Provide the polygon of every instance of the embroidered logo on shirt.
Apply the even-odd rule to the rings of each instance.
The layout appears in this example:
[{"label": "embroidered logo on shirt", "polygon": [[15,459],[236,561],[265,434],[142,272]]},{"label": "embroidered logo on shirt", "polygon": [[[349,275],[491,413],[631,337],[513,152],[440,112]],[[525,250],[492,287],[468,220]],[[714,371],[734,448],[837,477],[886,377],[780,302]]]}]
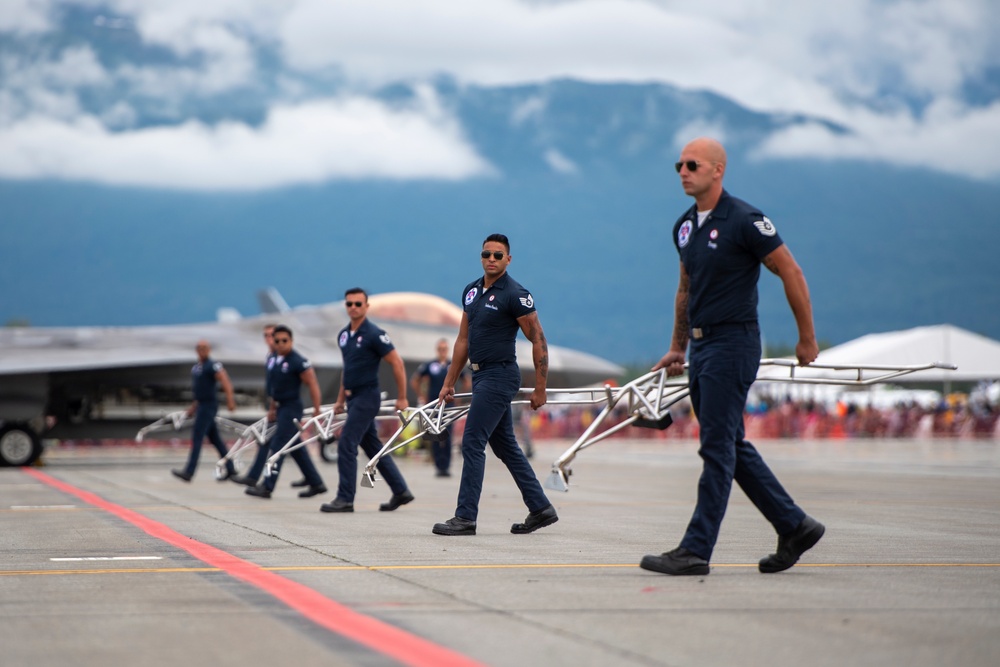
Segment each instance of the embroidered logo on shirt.
[{"label": "embroidered logo on shirt", "polygon": [[470,305],[476,297],[479,288],[474,287],[465,295],[465,305]]},{"label": "embroidered logo on shirt", "polygon": [[379,340],[383,343],[387,345],[391,344],[391,341],[388,335],[383,333],[379,336]]},{"label": "embroidered logo on shirt", "polygon": [[760,233],[765,236],[776,236],[776,229],[769,219],[765,216],[760,220],[753,223]]},{"label": "embroidered logo on shirt", "polygon": [[347,343],[348,339],[348,334],[346,330],[341,333],[341,334],[339,338],[339,345],[340,347],[344,347]]},{"label": "embroidered logo on shirt", "polygon": [[718,237],[719,233],[717,229],[712,229],[710,232],[709,236],[711,240],[716,240]]},{"label": "embroidered logo on shirt", "polygon": [[681,225],[678,231],[678,245],[682,248],[686,246],[689,242],[693,226],[691,220],[685,220]]},{"label": "embroidered logo on shirt", "polygon": [[533,307],[533,296],[529,293],[527,297],[522,297],[519,299],[522,305],[528,308]]}]

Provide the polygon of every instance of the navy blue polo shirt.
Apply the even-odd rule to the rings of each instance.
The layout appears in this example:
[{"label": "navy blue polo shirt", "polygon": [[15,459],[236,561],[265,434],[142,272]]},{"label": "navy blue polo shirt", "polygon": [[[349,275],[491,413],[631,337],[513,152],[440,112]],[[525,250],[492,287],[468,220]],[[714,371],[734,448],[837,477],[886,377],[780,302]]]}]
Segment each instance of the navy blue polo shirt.
[{"label": "navy blue polo shirt", "polygon": [[378,386],[378,370],[381,359],[395,349],[387,333],[366,318],[352,335],[349,325],[339,332],[338,341],[343,357],[343,385],[346,391],[355,391]]},{"label": "navy blue polo shirt", "polygon": [[270,368],[268,374],[271,396],[277,403],[289,403],[301,400],[300,392],[302,383],[300,375],[311,367],[311,363],[293,349],[288,355],[275,357],[273,364]]},{"label": "navy blue polo shirt", "polygon": [[223,367],[222,363],[213,361],[210,358],[203,362],[200,361],[193,366],[192,371],[192,391],[195,400],[202,403],[217,403],[216,386],[216,375]]},{"label": "navy blue polo shirt", "polygon": [[265,362],[266,371],[265,374],[265,393],[267,397],[272,397],[271,376],[271,370],[275,363],[277,356],[275,352],[268,352]]},{"label": "navy blue polo shirt", "polygon": [[688,318],[691,327],[708,327],[716,325],[757,321],[758,285],[761,260],[784,243],[771,222],[758,208],[723,192],[717,204],[699,229],[696,205],[678,219],[673,228],[673,240],[689,278]]},{"label": "navy blue polo shirt", "polygon": [[519,326],[517,319],[536,311],[532,295],[506,273],[484,292],[484,276],[466,286],[463,297],[463,304],[468,323],[469,363],[516,362],[515,343]]},{"label": "navy blue polo shirt", "polygon": [[[443,363],[434,360],[422,364],[418,367],[417,372],[418,377],[428,377],[428,383],[427,396],[429,401],[439,396],[448,372],[451,363],[450,359]],[[459,375],[459,378],[467,374],[464,368]]]}]

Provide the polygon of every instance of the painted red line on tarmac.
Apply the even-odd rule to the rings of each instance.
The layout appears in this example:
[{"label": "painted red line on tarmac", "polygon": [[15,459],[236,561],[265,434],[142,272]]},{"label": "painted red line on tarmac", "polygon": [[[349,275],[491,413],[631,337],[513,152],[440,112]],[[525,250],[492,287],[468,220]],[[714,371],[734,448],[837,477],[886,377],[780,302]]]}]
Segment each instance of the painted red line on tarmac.
[{"label": "painted red line on tarmac", "polygon": [[46,484],[106,511],[139,528],[152,536],[188,552],[194,557],[270,594],[315,623],[331,631],[348,638],[376,652],[414,667],[481,667],[481,664],[461,654],[406,632],[386,623],[354,611],[304,586],[212,546],[196,541],[136,512],[105,500],[97,495],[77,488],[34,469],[22,468],[23,472]]}]

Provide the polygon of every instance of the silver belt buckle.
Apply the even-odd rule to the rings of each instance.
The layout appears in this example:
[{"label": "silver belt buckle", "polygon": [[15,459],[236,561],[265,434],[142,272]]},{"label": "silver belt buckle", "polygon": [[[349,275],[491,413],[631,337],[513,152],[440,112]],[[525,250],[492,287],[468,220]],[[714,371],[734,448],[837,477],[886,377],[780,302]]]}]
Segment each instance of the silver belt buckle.
[{"label": "silver belt buckle", "polygon": [[704,336],[703,332],[701,328],[692,328],[692,337],[697,340],[701,340]]},{"label": "silver belt buckle", "polygon": [[479,365],[475,363],[471,363],[470,366],[474,372],[476,372],[480,370],[480,369]]}]

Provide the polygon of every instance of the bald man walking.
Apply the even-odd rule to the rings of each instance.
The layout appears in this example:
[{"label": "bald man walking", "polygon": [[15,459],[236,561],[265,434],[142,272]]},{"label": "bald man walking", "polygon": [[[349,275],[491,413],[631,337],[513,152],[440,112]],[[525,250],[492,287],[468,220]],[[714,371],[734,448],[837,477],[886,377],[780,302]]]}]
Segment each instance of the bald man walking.
[{"label": "bald man walking", "polygon": [[[225,395],[228,409],[232,412],[236,407],[232,385],[222,363],[212,360],[210,356],[211,348],[207,340],[199,340],[195,347],[198,361],[192,368],[192,391],[194,400],[187,410],[187,416],[194,416],[191,450],[186,466],[182,469],[175,469],[171,471],[173,475],[189,483],[195,474],[203,441],[206,435],[222,457],[226,456],[228,450],[219,433],[215,420],[218,409],[217,385],[221,385]],[[231,460],[227,460],[227,479],[236,473]]]},{"label": "bald man walking", "polygon": [[685,192],[696,202],[673,226],[673,240],[680,256],[680,278],[675,300],[675,319],[670,349],[652,370],[665,368],[670,376],[682,375],[687,352],[690,398],[700,425],[700,456],[703,461],[696,508],[678,549],[642,558],[641,568],[671,575],[707,575],[734,479],[778,533],[778,551],[760,560],[759,571],[772,574],[789,568],[822,537],[825,528],[798,507],[745,436],[743,414],[748,391],[756,376],[762,351],[757,316],[757,288],[761,263],[780,278],[800,334],[795,353],[801,366],[813,362],[818,354],[809,293],[803,273],[769,219],[756,207],[730,196],[722,187],[727,160],[725,150],[718,141],[700,137],[685,146],[675,167]]}]

